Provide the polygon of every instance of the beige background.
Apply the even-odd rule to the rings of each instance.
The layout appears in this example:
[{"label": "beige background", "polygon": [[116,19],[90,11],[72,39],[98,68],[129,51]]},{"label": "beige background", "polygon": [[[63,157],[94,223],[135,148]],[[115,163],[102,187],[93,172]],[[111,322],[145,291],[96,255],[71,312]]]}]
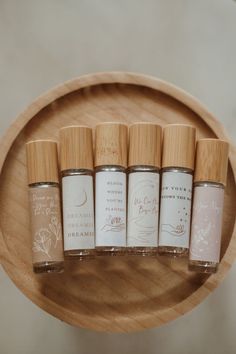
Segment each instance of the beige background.
[{"label": "beige background", "polygon": [[[4,132],[18,113],[22,110],[39,94],[55,85],[78,75],[90,72],[109,70],[124,70],[148,73],[169,81],[183,88],[201,100],[218,118],[225,125],[232,139],[236,140],[236,2],[232,0],[84,0],[20,0],[0,0],[0,91],[1,95],[0,116],[0,133]],[[141,333],[125,335],[119,334],[102,334],[71,327],[44,313],[23,296],[0,269],[0,354],[37,354],[48,353],[52,354],[123,353],[147,354],[178,353],[201,353],[228,354],[235,353],[236,347],[235,329],[236,325],[236,266],[234,266],[220,287],[199,306],[190,313],[162,328],[149,330]]]}]

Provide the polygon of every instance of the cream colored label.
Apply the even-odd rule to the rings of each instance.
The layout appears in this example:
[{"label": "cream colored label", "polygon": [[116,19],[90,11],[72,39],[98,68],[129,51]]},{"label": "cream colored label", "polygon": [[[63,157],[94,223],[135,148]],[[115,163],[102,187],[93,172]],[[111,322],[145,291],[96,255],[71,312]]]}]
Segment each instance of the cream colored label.
[{"label": "cream colored label", "polygon": [[190,253],[190,260],[215,262],[219,262],[220,258],[221,239],[222,223],[223,209],[224,193],[224,189],[211,186],[199,186],[194,189],[193,211],[192,218],[191,240]]},{"label": "cream colored label", "polygon": [[115,172],[104,171],[96,173],[96,246],[109,246],[126,247],[126,174],[122,172]]},{"label": "cream colored label", "polygon": [[189,248],[190,226],[192,191],[192,175],[179,172],[173,172],[169,171],[162,174],[161,200],[160,211],[159,243],[159,246],[165,246]]},{"label": "cream colored label", "polygon": [[128,215],[127,238],[127,245],[130,247],[157,247],[158,233],[158,223],[159,201],[159,173],[143,172],[135,172],[129,174],[128,195]]},{"label": "cream colored label", "polygon": [[67,176],[62,178],[63,204],[63,216],[64,238],[64,249],[69,250],[90,249],[94,248],[94,217],[93,194],[93,177],[84,175],[76,175],[72,176]]},{"label": "cream colored label", "polygon": [[61,221],[60,198],[60,192],[58,187],[48,186],[41,186],[39,187],[31,187],[29,190],[29,194],[31,218],[32,244],[33,262],[34,263],[49,261],[63,261],[63,255],[62,234]]}]

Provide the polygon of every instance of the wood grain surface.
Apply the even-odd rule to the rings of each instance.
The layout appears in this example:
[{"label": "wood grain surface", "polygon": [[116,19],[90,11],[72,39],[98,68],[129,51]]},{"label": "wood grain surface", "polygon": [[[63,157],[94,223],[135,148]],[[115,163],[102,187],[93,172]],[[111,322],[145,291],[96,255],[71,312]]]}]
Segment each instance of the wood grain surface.
[{"label": "wood grain surface", "polygon": [[129,141],[128,166],[135,166],[146,165],[161,168],[161,161],[162,139],[162,130],[161,126],[153,123],[146,123],[142,122],[130,125],[129,130]]},{"label": "wood grain surface", "polygon": [[57,142],[49,140],[35,140],[26,143],[26,159],[28,180],[28,184],[40,183],[45,182],[50,182],[59,183],[58,158]]},{"label": "wood grain surface", "polygon": [[60,170],[63,171],[71,169],[88,169],[93,170],[93,152],[92,129],[85,126],[68,126],[60,129],[59,136],[59,152]]},{"label": "wood grain surface", "polygon": [[197,148],[196,163],[194,177],[194,181],[198,182],[203,181],[208,181],[220,183],[226,186],[227,180],[228,154],[229,154],[229,143],[223,140],[217,139],[200,139],[197,143]]},{"label": "wood grain surface", "polygon": [[[97,124],[95,128],[95,152],[94,150],[95,158],[95,167],[109,165],[116,165],[124,167],[127,167],[127,161],[128,139],[128,129],[127,125],[119,122],[106,122],[101,124]],[[116,116],[110,116],[115,117]]]},{"label": "wood grain surface", "polygon": [[130,124],[139,121],[149,121],[163,126],[169,123],[191,124],[197,128],[197,138],[210,137],[218,137],[227,140],[227,136],[221,124],[196,100],[181,90],[165,82],[147,76],[128,73],[101,73],[80,77],[55,88],[37,99],[15,121],[1,141],[0,164],[0,261],[6,272],[20,290],[36,304],[49,313],[70,324],[100,331],[129,332],[162,325],[182,315],[192,309],[218,286],[234,261],[236,254],[235,205],[236,196],[235,175],[236,168],[235,148],[230,145],[230,160],[225,197],[224,224],[222,244],[221,261],[218,273],[210,276],[191,273],[187,271],[187,260],[173,260],[166,258],[124,257],[102,258],[82,263],[71,261],[66,263],[64,274],[36,276],[32,271],[30,240],[25,141],[36,139],[52,139],[58,140],[60,127],[77,124],[93,127],[100,122],[116,121]]},{"label": "wood grain surface", "polygon": [[163,143],[162,166],[163,168],[168,167],[178,167],[187,168],[193,170],[194,168],[195,155],[196,135],[196,129],[190,125],[176,124],[171,124],[164,127],[163,132]]}]

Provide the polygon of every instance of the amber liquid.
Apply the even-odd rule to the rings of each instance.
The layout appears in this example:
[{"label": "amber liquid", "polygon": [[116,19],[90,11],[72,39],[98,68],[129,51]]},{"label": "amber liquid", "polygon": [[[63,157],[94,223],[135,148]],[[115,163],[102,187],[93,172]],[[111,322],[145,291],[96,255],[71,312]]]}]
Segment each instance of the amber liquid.
[{"label": "amber liquid", "polygon": [[64,271],[64,262],[51,261],[49,262],[42,262],[34,263],[33,266],[33,270],[36,274],[47,273],[60,273]]},{"label": "amber liquid", "polygon": [[149,256],[154,257],[156,256],[158,252],[157,251],[157,247],[128,247],[127,250],[127,254],[133,256],[131,255],[142,256]]},{"label": "amber liquid", "polygon": [[96,248],[96,255],[101,256],[121,256],[126,254],[126,247],[117,247],[103,246],[99,246],[97,247]]},{"label": "amber liquid", "polygon": [[158,252],[160,255],[172,257],[178,258],[183,257],[187,257],[189,252],[189,249],[187,248],[178,247],[166,246],[159,246],[158,248]]},{"label": "amber liquid", "polygon": [[73,260],[73,259],[80,260],[80,261],[94,259],[95,257],[95,250],[93,249],[80,249],[76,250],[70,250],[64,251],[65,258]]},{"label": "amber liquid", "polygon": [[189,263],[188,269],[191,271],[202,273],[210,273],[208,274],[216,273],[218,268],[218,263],[215,262],[203,261],[190,260]]}]

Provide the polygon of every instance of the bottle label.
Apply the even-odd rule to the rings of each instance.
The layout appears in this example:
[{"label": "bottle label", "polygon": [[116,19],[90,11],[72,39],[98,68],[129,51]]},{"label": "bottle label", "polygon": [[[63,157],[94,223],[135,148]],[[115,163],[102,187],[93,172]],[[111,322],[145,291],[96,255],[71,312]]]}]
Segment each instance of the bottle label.
[{"label": "bottle label", "polygon": [[159,246],[167,246],[185,248],[189,248],[190,226],[192,191],[192,182],[193,178],[191,174],[180,172],[167,171],[162,174],[161,200],[160,215],[159,240]]},{"label": "bottle label", "polygon": [[193,211],[192,216],[191,240],[190,253],[190,260],[194,260],[214,262],[218,263],[220,258],[221,235],[222,227],[223,204],[224,198],[224,189],[211,186],[196,186],[194,190]]},{"label": "bottle label", "polygon": [[33,263],[49,261],[63,261],[63,247],[62,236],[61,217],[60,194],[59,187],[47,186],[41,187],[33,187],[29,188],[29,195],[31,220],[32,242]]},{"label": "bottle label", "polygon": [[63,207],[63,216],[64,238],[64,251],[73,250],[93,249],[95,247],[94,234],[94,216],[93,193],[93,177],[86,175],[75,175],[71,176],[66,176],[62,178]]},{"label": "bottle label", "polygon": [[126,174],[123,172],[118,172],[102,171],[96,173],[96,246],[109,246],[126,247]]},{"label": "bottle label", "polygon": [[130,247],[157,247],[158,233],[158,224],[159,202],[159,173],[147,172],[134,172],[129,174],[128,203],[128,216],[127,245]]}]

